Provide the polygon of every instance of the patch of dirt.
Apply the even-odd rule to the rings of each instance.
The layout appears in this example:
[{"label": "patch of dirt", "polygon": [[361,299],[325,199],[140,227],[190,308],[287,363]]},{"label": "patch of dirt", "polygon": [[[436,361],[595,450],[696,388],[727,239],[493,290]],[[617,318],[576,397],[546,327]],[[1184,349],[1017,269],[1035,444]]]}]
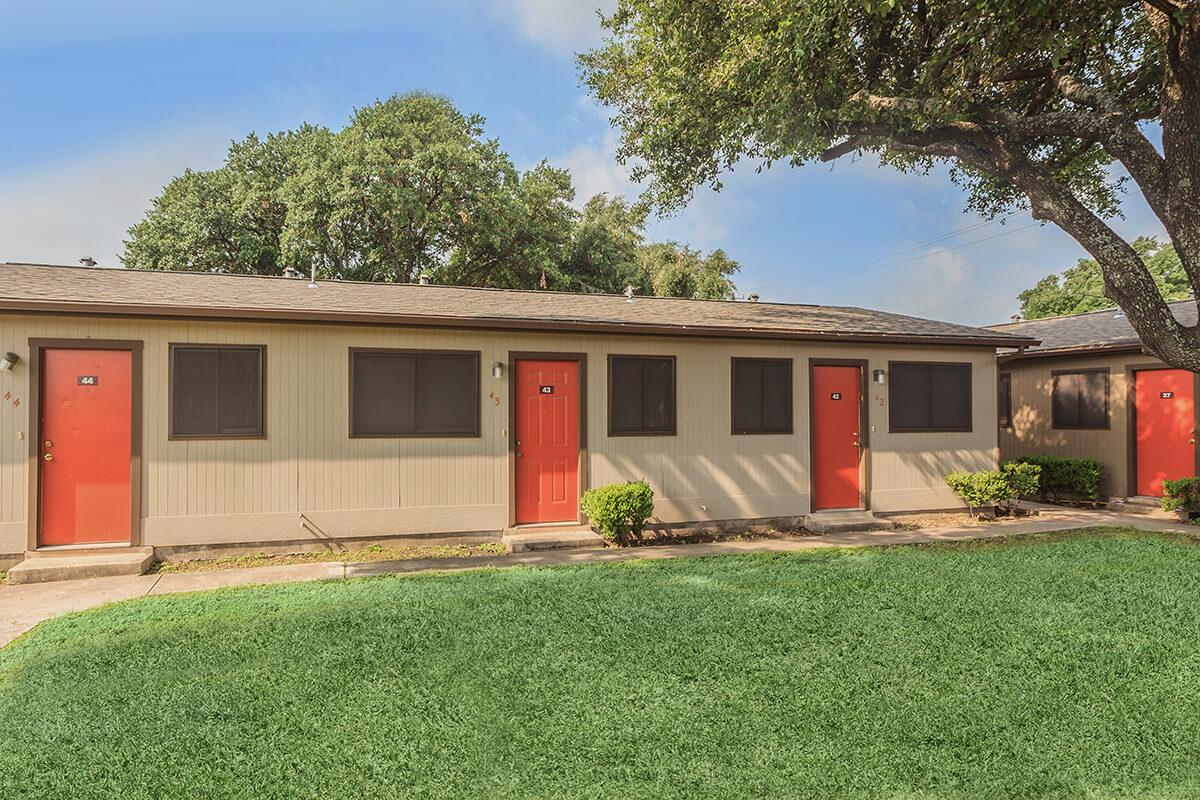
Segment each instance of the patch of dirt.
[{"label": "patch of dirt", "polygon": [[739,531],[725,531],[716,529],[692,528],[647,530],[640,540],[617,546],[624,547],[640,547],[708,543],[722,541],[752,541],[766,539],[782,539],[800,537],[810,537],[819,535],[801,528],[783,531],[769,528],[756,528]]},{"label": "patch of dirt", "polygon": [[886,518],[896,523],[896,530],[903,531],[912,531],[932,528],[949,527],[979,527],[997,524],[998,520],[994,519],[987,519],[983,520],[966,512],[946,512],[944,513],[921,513],[890,515]]},{"label": "patch of dirt", "polygon": [[504,546],[499,543],[429,546],[407,546],[386,548],[380,545],[373,545],[353,550],[329,551],[274,555],[263,553],[207,559],[156,562],[151,569],[151,573],[192,573],[256,567],[332,562],[354,563],[399,560],[496,556],[504,553]]},{"label": "patch of dirt", "polygon": [[911,513],[890,515],[886,518],[896,523],[896,531],[912,531],[932,528],[951,527],[987,527],[1009,522],[1029,520],[1038,513],[1022,508],[1017,516],[1008,515],[994,516],[976,516],[966,512]]}]

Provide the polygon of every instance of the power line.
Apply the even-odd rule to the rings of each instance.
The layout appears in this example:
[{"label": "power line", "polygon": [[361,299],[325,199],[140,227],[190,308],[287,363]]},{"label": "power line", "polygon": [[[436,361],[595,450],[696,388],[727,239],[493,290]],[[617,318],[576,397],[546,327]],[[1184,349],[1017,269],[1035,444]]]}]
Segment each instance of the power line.
[{"label": "power line", "polygon": [[925,314],[973,304],[975,303],[1019,293],[1025,290],[1022,288],[1016,288],[1018,289],[1009,290],[995,294],[956,303],[923,310],[916,313]]},{"label": "power line", "polygon": [[[1004,223],[1015,214],[1010,214],[1002,217],[982,221],[908,245],[897,250],[868,258],[860,262],[857,266],[864,266],[881,260],[890,259],[944,241],[954,238],[997,223]],[[779,284],[787,284],[791,281],[767,281],[756,284],[751,284],[750,288],[758,289]]]},{"label": "power line", "polygon": [[879,265],[846,271],[839,271],[835,274],[797,282],[785,282],[758,288],[754,290],[760,293],[768,289],[774,292],[840,279],[850,275],[858,275],[890,268],[917,261],[924,260],[931,257],[989,241],[1020,232],[1042,224],[1037,222],[1033,222],[1023,226],[961,244],[932,251],[915,256]]}]

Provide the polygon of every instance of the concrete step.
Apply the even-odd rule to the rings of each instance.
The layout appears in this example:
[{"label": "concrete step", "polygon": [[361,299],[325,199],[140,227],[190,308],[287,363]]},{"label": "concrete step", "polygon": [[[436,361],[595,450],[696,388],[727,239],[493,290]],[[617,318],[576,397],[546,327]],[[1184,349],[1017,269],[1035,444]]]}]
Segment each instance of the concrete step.
[{"label": "concrete step", "polygon": [[1161,506],[1161,499],[1156,497],[1137,496],[1120,499],[1114,499],[1106,504],[1107,510],[1117,513],[1132,514],[1165,520],[1175,520],[1179,517],[1176,513],[1163,510]]},{"label": "concrete step", "polygon": [[514,553],[586,548],[601,548],[605,546],[605,539],[589,528],[582,526],[558,527],[536,527],[507,529],[501,539],[508,553]]},{"label": "concrete step", "polygon": [[831,510],[813,512],[805,517],[804,527],[811,532],[821,534],[892,530],[896,524],[890,520],[879,518],[866,510]]},{"label": "concrete step", "polygon": [[144,574],[155,560],[153,547],[136,548],[67,550],[63,551],[35,551],[26,553],[26,559],[8,570],[8,582],[14,584],[37,583],[103,577]]}]

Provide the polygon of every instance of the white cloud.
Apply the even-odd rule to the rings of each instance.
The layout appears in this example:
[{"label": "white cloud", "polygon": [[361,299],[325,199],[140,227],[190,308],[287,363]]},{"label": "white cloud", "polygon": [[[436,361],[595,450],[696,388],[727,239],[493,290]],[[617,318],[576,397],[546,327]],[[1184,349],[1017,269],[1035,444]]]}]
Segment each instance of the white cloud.
[{"label": "white cloud", "polygon": [[599,44],[601,33],[597,11],[610,13],[616,5],[615,0],[495,0],[494,14],[508,22],[530,40],[560,55],[566,55]]},{"label": "white cloud", "polygon": [[595,194],[621,195],[633,200],[641,192],[640,187],[631,180],[625,167],[618,163],[616,156],[617,134],[610,130],[603,138],[580,143],[567,152],[549,160],[553,165],[569,170],[576,193],[576,205],[580,207]]},{"label": "white cloud", "polygon": [[6,180],[6,190],[0,197],[0,261],[74,264],[83,256],[92,256],[103,266],[117,266],[127,228],[142,217],[151,201],[172,178],[187,168],[212,168],[220,163],[230,137],[216,128],[191,127],[181,131],[132,142]]}]

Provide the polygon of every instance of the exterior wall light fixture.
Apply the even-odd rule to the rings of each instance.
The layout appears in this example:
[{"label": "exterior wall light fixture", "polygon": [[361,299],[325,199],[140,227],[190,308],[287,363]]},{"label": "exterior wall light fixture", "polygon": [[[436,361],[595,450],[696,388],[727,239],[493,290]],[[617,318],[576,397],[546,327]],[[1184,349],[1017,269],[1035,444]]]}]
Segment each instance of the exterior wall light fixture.
[{"label": "exterior wall light fixture", "polygon": [[11,372],[15,366],[20,361],[20,357],[15,353],[11,352],[6,352],[0,360],[0,371],[7,372]]},{"label": "exterior wall light fixture", "polygon": [[875,369],[873,372],[873,379],[875,383],[881,385],[886,383],[886,374],[885,370],[881,369]]},{"label": "exterior wall light fixture", "polygon": [[495,362],[492,368],[492,376],[498,379],[503,377],[503,364],[499,361]]}]

